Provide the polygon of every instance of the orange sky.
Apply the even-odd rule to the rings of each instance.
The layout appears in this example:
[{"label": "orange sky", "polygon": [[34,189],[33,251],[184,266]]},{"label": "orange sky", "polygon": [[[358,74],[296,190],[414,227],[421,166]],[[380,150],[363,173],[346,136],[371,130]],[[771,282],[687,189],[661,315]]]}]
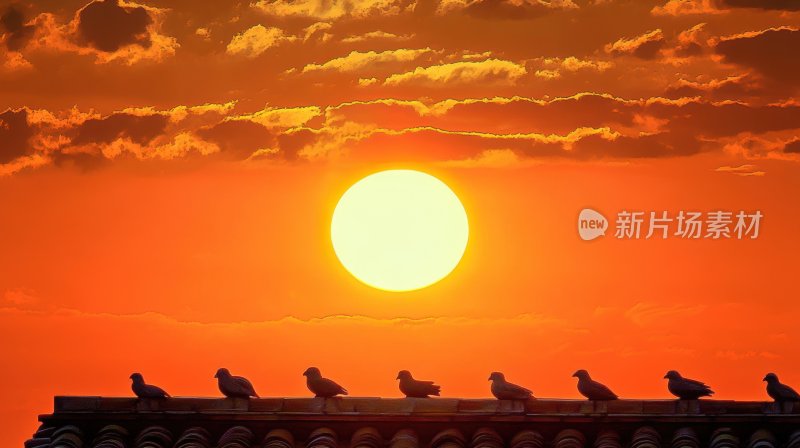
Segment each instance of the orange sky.
[{"label": "orange sky", "polygon": [[[0,12],[0,329],[0,431],[4,444],[18,444],[36,429],[36,414],[50,412],[56,394],[130,395],[128,375],[135,370],[174,395],[218,396],[212,373],[221,365],[250,378],[263,396],[307,396],[302,371],[313,364],[357,395],[397,397],[395,375],[400,368],[441,383],[443,396],[488,397],[488,372],[500,370],[541,397],[578,397],[572,372],[584,367],[624,398],[668,398],[663,373],[672,368],[713,385],[719,399],[764,399],[763,373],[776,371],[786,383],[800,385],[797,280],[800,125],[799,80],[800,12],[792,2],[777,0],[422,0],[290,1],[50,1],[3,3]],[[470,241],[461,264],[446,279],[424,290],[396,294],[368,288],[350,276],[335,258],[329,238],[330,215],[340,195],[360,177],[387,168],[419,168],[444,180],[463,201],[470,220]],[[585,206],[612,217],[621,210],[760,210],[765,216],[757,240],[617,240],[610,235],[589,243],[578,239],[575,220]]]}]

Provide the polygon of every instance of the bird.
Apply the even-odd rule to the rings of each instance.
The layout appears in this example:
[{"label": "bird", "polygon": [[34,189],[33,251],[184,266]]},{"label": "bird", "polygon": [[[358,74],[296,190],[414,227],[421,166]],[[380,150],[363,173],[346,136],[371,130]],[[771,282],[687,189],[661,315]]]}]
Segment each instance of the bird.
[{"label": "bird", "polygon": [[521,386],[506,381],[504,374],[500,372],[492,372],[487,380],[492,381],[491,390],[492,394],[499,400],[525,400],[535,398],[530,390]]},{"label": "bird", "polygon": [[668,382],[668,389],[670,393],[683,400],[695,400],[705,396],[710,396],[714,394],[714,391],[708,386],[702,382],[687,378],[682,377],[680,373],[674,370],[669,370],[663,378],[670,380]]},{"label": "bird", "polygon": [[772,373],[768,373],[762,380],[767,382],[767,387],[766,389],[769,396],[777,402],[793,402],[800,401],[800,395],[791,387],[780,382],[776,374]]},{"label": "bird", "polygon": [[406,397],[413,398],[428,398],[429,395],[440,396],[440,386],[435,385],[433,381],[425,381],[415,380],[409,371],[405,370],[401,370],[398,374],[396,379],[400,380],[399,383],[399,389]]},{"label": "bird", "polygon": [[339,395],[348,395],[347,390],[332,380],[322,377],[320,370],[316,367],[309,367],[303,374],[306,378],[306,382],[308,389],[318,397],[330,398]]},{"label": "bird", "polygon": [[146,384],[142,375],[138,372],[130,375],[130,379],[132,380],[132,390],[138,398],[159,399],[170,397],[171,396],[158,386]]},{"label": "bird", "polygon": [[226,397],[239,398],[259,397],[250,381],[243,377],[231,375],[227,368],[219,368],[214,377],[218,379],[218,385],[219,389]]},{"label": "bird", "polygon": [[619,397],[606,386],[596,381],[592,380],[589,374],[586,370],[581,369],[575,372],[572,376],[578,378],[577,388],[580,393],[590,400],[598,401],[617,400]]}]

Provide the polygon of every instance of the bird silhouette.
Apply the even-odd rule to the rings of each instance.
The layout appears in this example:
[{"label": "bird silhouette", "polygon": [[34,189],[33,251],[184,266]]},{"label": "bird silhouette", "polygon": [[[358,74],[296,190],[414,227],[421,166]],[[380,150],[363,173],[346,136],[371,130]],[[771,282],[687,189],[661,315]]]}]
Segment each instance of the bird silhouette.
[{"label": "bird silhouette", "polygon": [[239,398],[259,397],[249,380],[243,377],[231,375],[228,369],[224,368],[219,368],[214,376],[218,379],[218,385],[219,389],[226,397]]},{"label": "bird silhouette", "polygon": [[146,384],[143,377],[140,373],[134,373],[129,376],[132,381],[132,390],[137,397],[141,398],[158,399],[170,397],[171,396],[158,386]]},{"label": "bird silhouette", "polygon": [[683,400],[695,400],[705,396],[710,396],[714,394],[713,390],[708,386],[702,382],[687,378],[682,377],[680,373],[674,370],[671,370],[663,377],[669,380],[668,383],[668,389],[670,393]]},{"label": "bird silhouette", "polygon": [[577,388],[581,394],[590,400],[599,401],[615,400],[619,397],[606,386],[596,381],[592,380],[589,374],[586,370],[581,369],[575,372],[572,376],[578,378]]},{"label": "bird silhouette", "polygon": [[415,380],[412,376],[410,372],[406,370],[403,370],[398,373],[397,378],[399,381],[399,388],[402,393],[410,398],[427,398],[430,395],[440,396],[440,386],[435,385],[433,381],[425,381]]},{"label": "bird silhouette", "polygon": [[800,395],[791,387],[780,382],[776,374],[772,373],[768,373],[762,380],[767,382],[767,387],[766,389],[769,396],[777,402],[791,402],[800,401]]},{"label": "bird silhouette", "polygon": [[347,390],[335,382],[327,378],[322,377],[320,370],[315,367],[310,367],[302,374],[307,377],[306,382],[308,389],[318,397],[322,397],[326,398],[333,397],[337,395],[346,395],[348,394]]},{"label": "bird silhouette", "polygon": [[492,381],[491,388],[492,393],[498,400],[525,400],[535,398],[530,390],[521,386],[506,381],[504,374],[500,372],[492,372],[487,380]]}]

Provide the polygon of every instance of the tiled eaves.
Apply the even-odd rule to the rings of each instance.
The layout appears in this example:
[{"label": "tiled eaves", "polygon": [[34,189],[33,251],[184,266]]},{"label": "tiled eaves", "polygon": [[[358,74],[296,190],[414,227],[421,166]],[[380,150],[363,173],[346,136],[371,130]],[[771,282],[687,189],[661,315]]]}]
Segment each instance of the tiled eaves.
[{"label": "tiled eaves", "polygon": [[265,418],[313,420],[347,420],[353,417],[360,419],[371,417],[380,420],[395,417],[452,420],[472,420],[476,417],[498,421],[545,421],[549,419],[561,420],[570,417],[602,417],[622,420],[647,418],[651,420],[691,419],[759,419],[763,418],[800,421],[800,403],[788,403],[781,405],[769,402],[710,400],[621,400],[605,402],[595,402],[582,400],[544,399],[517,401],[485,399],[432,398],[426,399],[399,398],[339,397],[330,399],[316,398],[271,398],[249,399],[209,398],[172,398],[164,400],[141,400],[134,398],[87,396],[57,396],[54,400],[54,415],[97,414],[193,413],[208,414],[235,414]]}]

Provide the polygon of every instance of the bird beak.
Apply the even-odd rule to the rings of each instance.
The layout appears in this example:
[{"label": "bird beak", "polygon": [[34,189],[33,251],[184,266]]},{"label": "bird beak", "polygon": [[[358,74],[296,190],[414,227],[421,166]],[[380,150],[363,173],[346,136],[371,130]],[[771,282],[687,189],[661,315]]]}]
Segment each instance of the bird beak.
[{"label": "bird beak", "polygon": [[667,379],[668,377],[668,375],[666,375],[662,378]]},{"label": "bird beak", "polygon": [[492,379],[491,375],[488,379],[488,381],[491,381]]},{"label": "bird beak", "polygon": [[766,376],[761,380],[763,381],[767,381],[767,377]]},{"label": "bird beak", "polygon": [[395,378],[398,380],[400,379],[400,375],[398,374],[399,375]]},{"label": "bird beak", "polygon": [[218,374],[215,373],[214,378],[218,378]]}]

